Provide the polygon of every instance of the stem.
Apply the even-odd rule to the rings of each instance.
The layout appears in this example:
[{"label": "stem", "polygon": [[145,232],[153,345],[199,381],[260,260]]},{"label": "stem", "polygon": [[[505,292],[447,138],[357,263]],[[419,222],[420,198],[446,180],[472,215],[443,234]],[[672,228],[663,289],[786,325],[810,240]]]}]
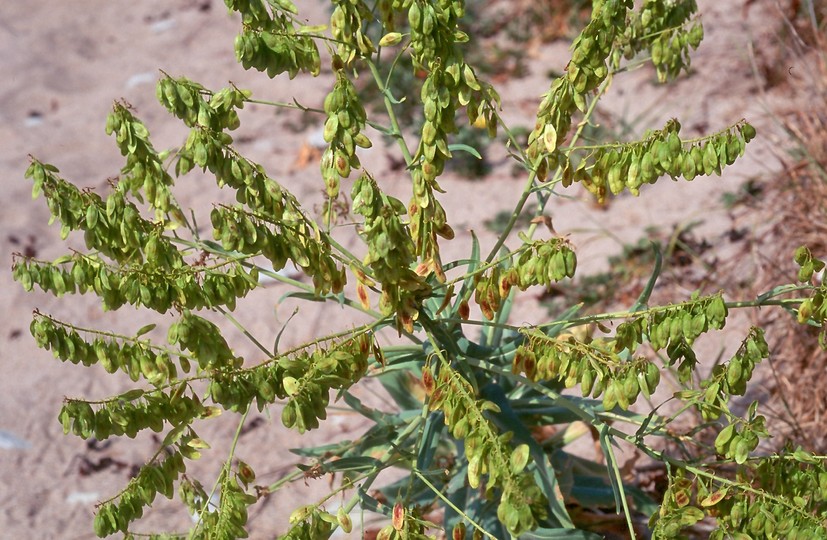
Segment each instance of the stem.
[{"label": "stem", "polygon": [[242,429],[251,408],[249,404],[239,421],[239,422],[231,444],[230,452],[221,473],[216,481],[207,497],[201,510],[198,514],[198,521],[192,531],[190,537],[193,538],[199,526],[202,522],[202,517],[208,510],[211,501],[218,487],[220,482],[223,486],[230,481],[230,473],[231,465]]},{"label": "stem", "polygon": [[468,520],[470,524],[482,534],[493,540],[496,540],[496,538],[470,517],[461,509],[459,508],[429,481],[420,471],[413,469],[412,472],[418,478],[448,506],[459,515],[463,516],[464,519]]},{"label": "stem", "polygon": [[404,140],[398,119],[393,108],[393,104],[389,90],[382,78],[377,66],[371,59],[364,59],[369,68],[380,93],[382,93],[385,106],[392,128],[388,133],[391,137],[395,138],[408,166],[412,164],[413,158]]},{"label": "stem", "polygon": [[[540,156],[537,161],[530,168],[529,176],[523,190],[520,198],[503,232],[485,260],[490,262],[496,255],[510,234],[533,190],[534,183],[536,179],[536,170],[539,162],[544,156]],[[567,159],[572,151],[572,147],[581,136],[587,122],[594,112],[602,94],[607,90],[611,83],[611,75],[601,86],[597,94],[592,100],[584,116],[573,136],[566,154]],[[550,197],[538,195],[540,200],[534,216],[541,216]],[[552,185],[557,183],[562,175],[562,168],[558,167],[551,181],[543,185]],[[526,233],[526,238],[531,239],[537,227],[537,223],[532,223]]]}]

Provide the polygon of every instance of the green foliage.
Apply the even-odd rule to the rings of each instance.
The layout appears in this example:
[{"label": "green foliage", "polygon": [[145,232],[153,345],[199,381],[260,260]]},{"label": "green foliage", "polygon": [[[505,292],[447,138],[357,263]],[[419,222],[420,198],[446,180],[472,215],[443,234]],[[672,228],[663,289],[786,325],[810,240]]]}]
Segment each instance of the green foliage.
[{"label": "green foliage", "polygon": [[[500,118],[500,96],[467,59],[463,0],[333,0],[329,24],[308,25],[290,0],[225,1],[243,20],[235,46],[239,63],[274,76],[321,75],[320,42],[331,51],[331,88],[320,108],[299,107],[325,124],[320,180],[329,202],[318,224],[290,192],[233,147],[232,132],[251,93],[233,86],[214,92],[190,80],[163,75],[157,86],[158,101],[190,130],[178,149],[156,152],[146,128],[126,103],[116,103],[106,125],[127,163],[105,197],[62,179],[57,168],[34,158],[26,173],[60,225],[62,238],[81,230],[87,248],[48,262],[16,256],[13,277],[27,290],[96,295],[107,311],[131,305],[173,315],[163,346],[146,337],[157,325],[150,324],[129,335],[80,327],[36,311],[31,327],[36,343],[63,361],[125,373],[134,385],[127,392],[101,400],[67,399],[58,416],[65,432],[84,438],[134,437],[144,429],[163,434],[162,444],[124,489],[99,505],[93,528],[100,537],[119,532],[127,537],[158,494],[180,500],[197,519],[187,538],[246,538],[249,508],[291,478],[340,473],[342,482],[324,499],[293,510],[282,538],[315,539],[356,530],[349,513],[356,507],[385,518],[377,538],[430,539],[440,528],[453,538],[595,538],[588,521],[570,510],[615,507],[634,536],[633,514],[649,517],[653,538],[675,538],[705,518],[717,526],[711,537],[823,537],[827,505],[827,471],[821,458],[791,447],[769,455],[759,444],[770,435],[755,401],[738,414],[756,368],[770,353],[761,328],[752,328],[730,360],[705,373],[693,345],[699,337],[723,329],[730,310],[777,305],[795,313],[800,322],[824,328],[827,311],[825,284],[810,284],[825,265],[804,246],[795,253],[801,284],[780,286],[749,302],[727,301],[723,292],[649,306],[661,267],[658,253],[648,284],[636,302],[624,311],[579,316],[579,306],[565,306],[545,321],[510,323],[517,292],[566,282],[576,274],[576,247],[564,237],[534,238],[554,188],[579,182],[600,201],[625,190],[637,195],[664,176],[687,179],[719,173],[741,156],[756,132],[745,120],[694,140],[682,139],[678,119],[635,140],[578,144],[597,103],[634,56],[648,55],[661,82],[680,75],[703,36],[694,1],[647,0],[636,9],[630,0],[594,1],[589,22],[573,41],[571,62],[543,96],[527,143]],[[479,155],[460,135],[461,126],[494,137],[503,133],[527,180],[486,258],[475,235],[467,259],[442,263],[439,243],[454,238],[437,180],[458,151]],[[284,282],[296,298],[349,307],[370,317],[370,323],[318,338],[289,351],[269,350],[248,329],[240,328],[262,355],[237,356],[215,318],[232,319],[237,300],[260,289],[262,274]],[[236,442],[254,403],[258,411],[278,410],[283,426],[301,433],[318,428],[327,417],[332,395],[371,423],[359,438],[295,451],[307,460],[286,480],[259,485],[252,466],[236,457]],[[235,193],[236,205],[216,205],[208,216],[213,240],[204,240],[174,197],[172,188],[196,166]],[[364,129],[369,125],[397,144],[412,193],[407,203],[384,193],[382,181],[363,168],[358,152],[373,145]],[[192,425],[220,418],[238,423],[236,437],[211,490],[183,472],[211,448]],[[653,498],[624,481],[613,448],[623,443],[665,465],[667,490]],[[352,211],[364,255],[357,256],[331,237],[334,200],[352,176]],[[376,378],[393,403],[381,411],[365,405],[349,390],[366,378]],[[565,448],[578,433],[595,433],[605,466],[571,454]],[[401,131],[398,111],[418,102],[424,122],[411,133]],[[375,86],[385,111],[367,111],[357,78]],[[409,472],[401,480],[370,491],[378,475],[393,466]],[[278,274],[289,261],[312,280],[311,286]],[[377,335],[391,331],[406,343],[380,347]],[[685,413],[697,422],[684,434],[671,424]],[[681,404],[669,417],[656,412],[665,401]],[[661,381],[674,375],[679,390],[671,394]],[[421,87],[390,84],[422,77]],[[471,327],[483,327],[479,340],[467,337]],[[343,500],[334,514],[329,501],[339,494]],[[534,196],[532,220],[523,213]],[[654,408],[636,405],[641,394]]]}]

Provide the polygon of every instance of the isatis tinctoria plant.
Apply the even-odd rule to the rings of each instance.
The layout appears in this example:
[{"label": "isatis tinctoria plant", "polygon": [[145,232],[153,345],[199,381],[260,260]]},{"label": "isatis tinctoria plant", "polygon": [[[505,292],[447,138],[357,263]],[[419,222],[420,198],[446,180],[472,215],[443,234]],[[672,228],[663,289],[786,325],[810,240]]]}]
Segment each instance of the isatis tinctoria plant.
[{"label": "isatis tinctoria plant", "polygon": [[[86,328],[37,311],[30,329],[38,345],[64,361],[123,373],[135,383],[130,391],[101,400],[67,399],[58,417],[65,431],[85,439],[132,436],[145,429],[161,434],[158,449],[125,486],[97,506],[93,529],[99,535],[137,536],[135,525],[159,495],[180,500],[196,518],[192,530],[155,536],[217,539],[246,537],[249,509],[291,479],[340,473],[341,483],[326,498],[295,508],[278,533],[290,539],[327,539],[337,530],[363,534],[382,515],[376,538],[600,538],[585,512],[610,509],[621,516],[622,534],[675,538],[704,519],[712,538],[825,538],[827,472],[821,459],[797,448],[763,453],[758,444],[770,434],[756,403],[732,410],[733,396],[744,396],[756,366],[770,354],[761,328],[750,329],[732,358],[703,371],[692,345],[700,335],[723,329],[730,310],[779,305],[807,324],[822,326],[827,315],[825,286],[811,283],[824,264],[803,247],[795,253],[802,283],[776,287],[753,301],[728,301],[722,292],[676,299],[669,305],[648,305],[661,267],[659,255],[647,286],[635,303],[622,311],[588,315],[573,306],[547,319],[515,326],[510,315],[518,292],[564,282],[576,275],[576,249],[568,239],[537,229],[558,191],[577,182],[601,201],[625,191],[645,197],[646,186],[666,177],[679,180],[719,174],[743,154],[755,131],[745,120],[690,140],[675,118],[632,141],[582,142],[581,134],[613,80],[631,67],[651,62],[662,83],[681,75],[704,34],[694,0],[593,0],[590,19],[571,45],[571,60],[538,102],[536,122],[526,142],[502,119],[500,95],[464,58],[475,37],[464,32],[464,0],[331,0],[330,20],[310,22],[290,0],[224,0],[243,22],[234,47],[240,64],[273,77],[332,73],[328,96],[317,105],[269,103],[318,115],[325,141],[317,179],[328,200],[321,214],[310,212],[261,165],[238,153],[231,134],[239,125],[238,111],[255,98],[233,85],[215,92],[193,81],[164,74],[157,85],[157,99],[190,130],[180,147],[159,152],[129,104],[116,102],[105,125],[126,161],[108,194],[80,188],[61,177],[57,168],[33,157],[26,174],[61,226],[61,237],[81,231],[87,248],[49,262],[16,255],[13,276],[27,290],[96,295],[106,311],[129,305],[173,316],[164,344],[146,338],[154,324],[128,335]],[[477,151],[453,139],[463,124],[486,130],[521,165],[525,179],[511,218],[485,256],[475,236],[464,260],[444,262],[439,246],[454,237],[437,182],[455,153]],[[235,440],[217,477],[196,479],[184,471],[211,446],[193,429],[196,422],[233,418],[240,432],[251,409],[270,410],[299,435],[322,425],[333,398],[365,417],[369,427],[361,437],[298,451],[305,461],[298,471],[273,484],[257,484],[254,468],[268,463],[246,463],[235,456]],[[295,288],[295,297],[353,308],[371,321],[327,336],[287,351],[269,350],[245,328],[241,334],[258,346],[259,357],[240,358],[211,317],[231,317],[237,300],[259,290],[265,275]],[[237,205],[215,204],[208,218],[210,235],[201,234],[172,191],[195,168],[213,176],[218,186],[235,191]],[[382,134],[404,161],[410,196],[406,202],[393,197],[360,161],[360,149],[372,147],[367,125]],[[662,464],[666,487],[649,495],[624,479],[615,449],[623,445]],[[367,378],[377,379],[396,403],[381,410],[366,406],[349,390]],[[603,452],[602,465],[570,453],[564,447],[579,434],[592,433]],[[366,254],[359,257],[332,236],[342,218],[355,224]],[[404,132],[395,112],[403,102],[422,109],[417,133]],[[406,96],[390,91],[403,66],[415,71],[417,84]],[[367,80],[376,87],[385,107],[381,113],[365,107],[359,93]],[[406,471],[401,480],[377,488],[373,482],[388,467]],[[537,217],[517,235],[514,225],[531,200]],[[300,282],[277,272],[290,263],[309,278]],[[352,211],[344,217],[336,200],[349,191]],[[681,388],[674,394],[660,386],[665,373]],[[381,332],[404,342],[380,346]],[[676,418],[692,419],[691,428],[673,428]],[[631,409],[643,396],[653,407]],[[674,406],[657,413],[664,398]],[[423,391],[410,392],[413,379]]]}]

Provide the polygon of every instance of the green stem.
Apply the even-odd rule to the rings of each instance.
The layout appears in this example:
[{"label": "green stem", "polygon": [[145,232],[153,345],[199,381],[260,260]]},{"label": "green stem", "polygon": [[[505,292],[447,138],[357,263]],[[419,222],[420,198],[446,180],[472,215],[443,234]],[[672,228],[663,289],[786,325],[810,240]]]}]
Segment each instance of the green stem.
[{"label": "green stem", "polygon": [[476,529],[482,534],[493,540],[497,539],[476,522],[461,509],[458,507],[430,482],[420,471],[413,469],[412,472],[418,478],[448,506],[455,512],[466,520]]},{"label": "green stem", "polygon": [[369,68],[376,84],[383,98],[388,116],[391,123],[392,129],[388,134],[395,139],[405,159],[406,164],[410,166],[413,160],[413,158],[404,140],[398,119],[393,108],[393,103],[391,99],[390,91],[383,80],[376,64],[371,59],[364,59]]},{"label": "green stem", "polygon": [[197,531],[202,522],[202,517],[208,510],[212,499],[220,483],[223,487],[230,479],[231,468],[232,462],[241,433],[244,424],[251,408],[249,405],[243,414],[242,414],[232,441],[228,457],[220,475],[214,484],[201,509],[198,515],[198,521],[191,531],[190,538],[194,538]]}]

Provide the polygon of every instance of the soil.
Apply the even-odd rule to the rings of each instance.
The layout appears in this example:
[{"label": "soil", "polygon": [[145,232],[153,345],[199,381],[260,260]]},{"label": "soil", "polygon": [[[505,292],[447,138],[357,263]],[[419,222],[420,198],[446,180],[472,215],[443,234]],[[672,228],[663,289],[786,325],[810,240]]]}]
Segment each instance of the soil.
[{"label": "soil", "polygon": [[[59,167],[64,177],[103,194],[122,164],[118,150],[104,132],[105,117],[114,99],[128,102],[149,127],[157,149],[182,143],[187,130],[156,103],[154,85],[160,69],[174,76],[185,76],[217,90],[229,81],[263,99],[319,106],[331,82],[329,70],[316,80],[276,78],[245,72],[235,61],[232,44],[240,23],[220,2],[208,0],[152,0],[129,4],[89,0],[61,3],[39,0],[0,4],[0,107],[0,176],[3,180],[3,210],[0,214],[0,258],[10,266],[13,252],[48,260],[67,252],[42,200],[31,201],[31,184],[22,177],[30,154]],[[633,136],[674,116],[682,119],[684,137],[715,131],[746,117],[760,132],[743,160],[718,177],[678,183],[663,180],[637,197],[619,197],[606,207],[596,207],[583,192],[570,190],[548,208],[557,233],[569,236],[578,249],[581,273],[605,271],[609,257],[656,228],[668,234],[676,226],[693,225],[692,234],[721,246],[734,224],[722,201],[723,194],[736,191],[746,180],[779,171],[771,109],[791,97],[783,82],[766,92],[763,73],[755,69],[754,50],[774,46],[781,19],[773,1],[734,3],[699,0],[707,37],[694,56],[691,74],[668,86],[656,85],[653,71],[645,67],[618,77],[603,106],[609,128],[628,128]],[[95,369],[62,364],[34,345],[28,330],[34,308],[81,326],[133,332],[148,322],[171,323],[172,315],[160,317],[130,308],[105,314],[92,297],[61,298],[25,293],[6,271],[0,274],[0,312],[4,314],[0,345],[0,537],[11,538],[91,539],[94,504],[116,494],[157,443],[149,436],[92,444],[64,434],[56,418],[64,396],[105,397],[130,388],[130,382]],[[262,164],[310,209],[321,202],[322,183],[316,164],[302,162],[320,125],[314,118],[308,128],[302,115],[251,104],[245,110],[236,140],[239,151]],[[441,183],[448,193],[441,197],[458,237],[444,248],[445,261],[468,257],[472,228],[490,250],[495,238],[479,218],[511,211],[525,179],[513,175],[511,163],[493,155],[494,169],[485,179],[472,181],[450,173]],[[344,414],[334,415],[321,430],[302,437],[281,427],[276,410],[253,420],[256,426],[241,438],[237,455],[255,466],[259,484],[273,483],[299,460],[288,448],[322,443],[332,437],[357,438],[360,420]],[[532,49],[526,76],[503,83],[504,114],[510,125],[531,127],[539,96],[549,85],[548,71],[564,69],[566,43],[538,44]],[[252,538],[270,538],[285,529],[288,512],[327,493],[327,479],[296,481],[256,506],[250,521]],[[278,300],[287,288],[273,286],[240,303],[237,316],[250,331],[270,344],[299,303]],[[304,304],[284,335],[282,347],[314,338],[318,328],[343,329],[356,320],[337,308]],[[231,420],[198,425],[199,434],[213,444],[208,457],[190,467],[192,475],[214,478],[236,425]],[[180,183],[180,199],[202,213],[216,200],[231,201],[204,177],[193,174]],[[387,190],[404,198],[408,187],[380,144],[362,159]],[[146,518],[139,530],[185,530],[191,517],[161,502]],[[744,336],[735,329],[702,345],[710,358],[737,345]],[[527,294],[515,311],[528,321],[548,317],[534,294]],[[302,2],[301,13],[314,23],[326,18],[319,2]],[[237,336],[233,344],[239,354],[255,359],[261,355]],[[799,68],[793,64],[779,76],[796,77]],[[69,246],[82,247],[82,238],[69,236]],[[361,390],[369,399],[372,388]]]}]

